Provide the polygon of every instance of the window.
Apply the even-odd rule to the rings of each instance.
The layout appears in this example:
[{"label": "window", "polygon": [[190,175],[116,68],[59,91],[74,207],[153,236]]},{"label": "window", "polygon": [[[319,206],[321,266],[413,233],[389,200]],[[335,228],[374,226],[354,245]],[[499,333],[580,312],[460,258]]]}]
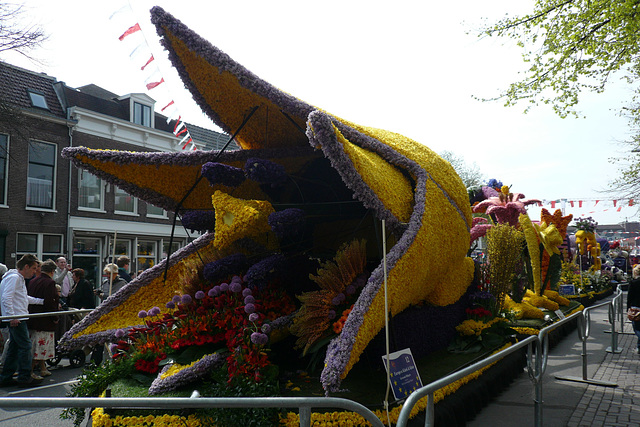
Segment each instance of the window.
[{"label": "window", "polygon": [[35,107],[44,109],[49,110],[44,94],[42,92],[38,92],[29,90],[28,92],[32,106]]},{"label": "window", "polygon": [[147,216],[149,216],[167,218],[166,211],[163,209],[150,204],[147,204]]},{"label": "window", "polygon": [[8,136],[0,134],[0,205],[7,205],[7,193],[8,171]]},{"label": "window", "polygon": [[[171,247],[172,248],[171,253],[172,255],[176,252],[181,248],[181,242],[177,241],[173,241]],[[169,240],[164,240],[163,243],[163,258],[167,258],[168,254],[169,244]]]},{"label": "window", "polygon": [[93,288],[95,288],[101,283],[100,278],[103,270],[100,267],[102,239],[93,237],[75,237],[74,240],[73,255],[73,259],[71,260],[73,268],[82,268],[85,272],[85,278],[89,281]]},{"label": "window", "polygon": [[123,190],[115,186],[115,211],[118,213],[137,214],[137,202],[136,198],[130,195]]},{"label": "window", "polygon": [[156,261],[156,241],[149,241],[139,240],[137,247],[137,266],[138,270],[144,270],[154,266]]},{"label": "window", "polygon": [[151,107],[137,102],[134,102],[133,122],[144,126],[151,127]]},{"label": "window", "polygon": [[85,171],[79,171],[79,190],[78,207],[81,209],[104,210],[103,201],[104,200],[103,193],[103,187],[101,179]]},{"label": "window", "polygon": [[55,182],[56,152],[56,145],[42,142],[31,141],[29,144],[29,158],[27,188],[27,206],[31,207],[53,209]]},{"label": "window", "polygon": [[23,255],[28,253],[36,255],[41,260],[53,259],[54,260],[63,253],[63,240],[62,235],[35,233],[18,233],[17,238],[16,259],[20,259]]}]

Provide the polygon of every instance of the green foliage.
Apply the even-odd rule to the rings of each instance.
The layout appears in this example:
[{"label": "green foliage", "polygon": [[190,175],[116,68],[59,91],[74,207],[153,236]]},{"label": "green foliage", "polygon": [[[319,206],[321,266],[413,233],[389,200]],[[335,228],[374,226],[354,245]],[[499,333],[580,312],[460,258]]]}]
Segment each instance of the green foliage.
[{"label": "green foliage", "polygon": [[[119,378],[125,377],[132,373],[134,369],[132,363],[123,360],[117,363],[109,361],[103,364],[96,366],[93,364],[83,370],[78,382],[72,386],[70,391],[66,396],[73,397],[97,397],[106,390],[108,386]],[[85,408],[67,408],[61,412],[60,418],[65,419],[73,419],[74,426],[79,426],[85,418]]]},{"label": "green foliage", "polygon": [[511,328],[507,322],[502,321],[498,321],[491,326],[482,330],[481,335],[463,336],[458,334],[448,348],[448,352],[466,354],[495,349],[510,340],[512,336],[516,336],[516,331]]},{"label": "green foliage", "polygon": [[[276,366],[271,365],[265,374],[265,378],[260,382],[256,382],[251,378],[244,376],[234,377],[230,383],[225,369],[215,371],[212,375],[212,381],[204,384],[201,391],[203,395],[219,397],[255,397],[276,396],[280,395],[277,380],[278,371]],[[254,427],[271,426],[278,424],[278,409],[272,408],[244,408],[226,409],[211,409],[197,412],[203,425]]]},{"label": "green foliage", "polygon": [[640,74],[640,45],[639,40],[640,20],[637,0],[623,0],[615,2],[600,0],[536,0],[533,11],[528,15],[504,19],[484,30],[483,35],[513,38],[524,49],[523,58],[530,65],[525,78],[512,84],[502,95],[506,100],[506,105],[513,105],[521,100],[527,100],[534,106],[540,102],[552,105],[556,113],[563,117],[569,114],[574,114],[581,90],[602,92],[613,73],[622,70],[627,72],[626,79],[632,83]]}]

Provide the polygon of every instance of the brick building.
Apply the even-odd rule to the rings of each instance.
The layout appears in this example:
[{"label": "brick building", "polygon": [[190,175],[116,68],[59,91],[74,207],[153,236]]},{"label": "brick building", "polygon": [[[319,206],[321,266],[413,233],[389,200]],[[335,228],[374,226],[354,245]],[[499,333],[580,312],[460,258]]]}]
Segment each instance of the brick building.
[{"label": "brick building", "polygon": [[[154,100],[145,94],[137,93],[119,96],[94,85],[74,89],[53,77],[0,62],[0,261],[12,269],[22,253],[35,253],[41,260],[66,255],[72,266],[85,269],[89,280],[95,285],[99,282],[103,265],[114,255],[127,255],[132,259],[131,271],[145,269],[160,261],[168,251],[173,221],[172,214],[135,198],[115,186],[107,184],[95,176],[71,166],[69,161],[61,158],[60,153],[64,147],[81,146],[97,149],[110,149],[134,151],[181,151],[180,140],[172,134],[175,124],[154,111]],[[228,139],[227,135],[192,125],[186,125],[198,149],[221,149]],[[178,223],[174,235],[172,252],[186,244],[191,237]],[[238,149],[233,142],[228,149]]]}]

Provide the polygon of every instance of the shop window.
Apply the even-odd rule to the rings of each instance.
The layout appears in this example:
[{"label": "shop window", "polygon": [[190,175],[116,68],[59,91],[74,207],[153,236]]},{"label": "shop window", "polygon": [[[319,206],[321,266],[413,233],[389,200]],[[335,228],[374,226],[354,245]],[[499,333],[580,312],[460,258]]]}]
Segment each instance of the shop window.
[{"label": "shop window", "polygon": [[49,259],[55,260],[58,257],[63,253],[63,235],[38,233],[17,233],[16,260],[20,259],[21,256],[25,254],[32,254],[37,256],[39,260],[43,261]]},{"label": "shop window", "polygon": [[144,270],[154,266],[156,262],[156,248],[157,244],[155,241],[151,241],[139,240],[137,248],[137,270]]}]

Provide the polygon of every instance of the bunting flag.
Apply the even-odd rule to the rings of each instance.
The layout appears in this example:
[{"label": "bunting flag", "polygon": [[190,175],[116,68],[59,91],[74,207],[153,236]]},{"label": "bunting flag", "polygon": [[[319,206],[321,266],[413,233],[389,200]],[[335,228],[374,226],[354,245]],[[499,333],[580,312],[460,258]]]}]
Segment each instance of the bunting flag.
[{"label": "bunting flag", "polygon": [[[173,98],[169,92],[163,76],[156,62],[150,47],[144,35],[144,31],[136,19],[130,4],[126,4],[112,14],[109,18],[115,26],[119,27],[118,40],[129,47],[130,51],[129,58],[145,75],[144,81],[145,87],[148,91],[154,90],[153,94],[159,105],[165,105],[160,111],[167,116],[167,124],[176,119],[173,134],[178,140],[175,146],[181,146],[182,150],[197,150],[197,147],[189,132],[187,125],[183,120],[177,109]],[[121,28],[127,28],[123,33]]]}]

